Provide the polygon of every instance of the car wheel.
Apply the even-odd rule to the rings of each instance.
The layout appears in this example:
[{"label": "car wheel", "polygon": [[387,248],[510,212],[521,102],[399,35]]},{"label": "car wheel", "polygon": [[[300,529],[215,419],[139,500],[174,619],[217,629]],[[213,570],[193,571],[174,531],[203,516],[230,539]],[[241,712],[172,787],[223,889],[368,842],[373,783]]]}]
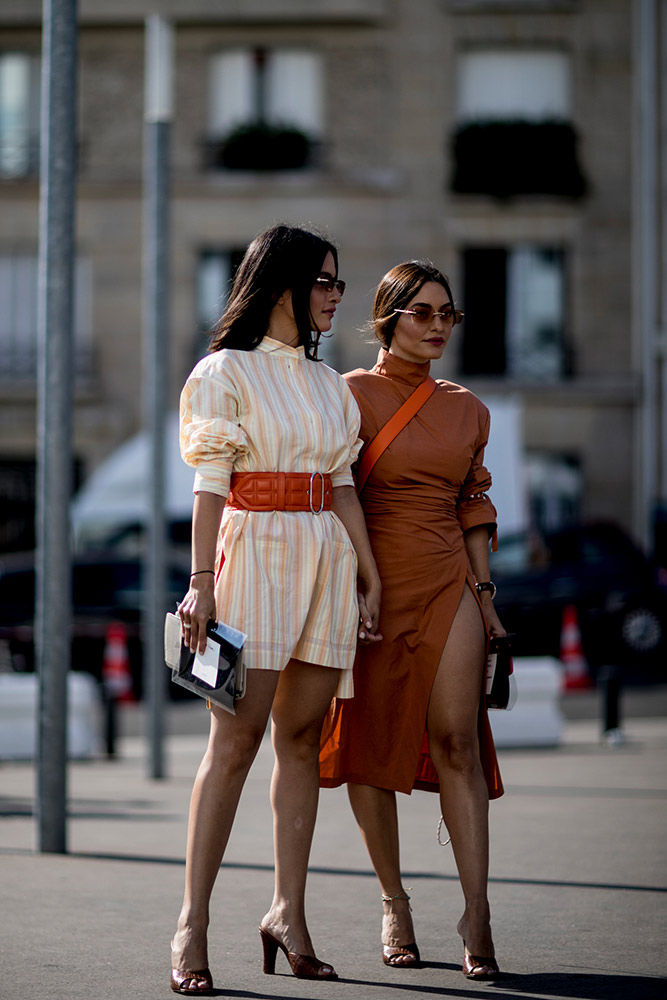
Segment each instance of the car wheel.
[{"label": "car wheel", "polygon": [[649,597],[645,599],[640,597],[627,604],[620,614],[619,625],[620,638],[624,661],[631,667],[643,668],[664,666],[667,631],[667,610]]},{"label": "car wheel", "polygon": [[623,641],[627,648],[640,655],[651,653],[658,648],[663,636],[663,629],[660,619],[655,611],[649,607],[637,607],[625,612],[623,618],[621,626],[621,633]]}]

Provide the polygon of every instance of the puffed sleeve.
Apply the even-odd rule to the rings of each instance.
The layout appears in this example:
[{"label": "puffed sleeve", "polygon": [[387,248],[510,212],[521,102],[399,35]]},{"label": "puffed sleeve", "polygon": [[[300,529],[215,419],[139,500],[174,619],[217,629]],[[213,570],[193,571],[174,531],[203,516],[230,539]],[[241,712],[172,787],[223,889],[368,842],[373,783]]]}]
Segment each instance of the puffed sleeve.
[{"label": "puffed sleeve", "polygon": [[357,458],[363,442],[359,435],[361,420],[359,408],[349,388],[343,378],[339,377],[341,400],[347,436],[346,453],[341,463],[331,476],[333,487],[344,486],[355,486],[351,468]]},{"label": "puffed sleeve", "polygon": [[490,489],[492,482],[491,475],[483,464],[484,450],[488,441],[490,422],[489,410],[481,404],[479,434],[468,473],[459,494],[457,505],[457,516],[463,532],[480,525],[488,525],[490,535],[495,535],[497,512],[486,491]]},{"label": "puffed sleeve", "polygon": [[230,478],[236,458],[247,451],[246,436],[240,421],[240,410],[238,396],[230,373],[223,368],[214,370],[200,362],[188,379],[181,394],[180,405],[180,442],[181,454],[185,462],[196,469],[193,492],[209,492],[227,497],[229,491]]}]

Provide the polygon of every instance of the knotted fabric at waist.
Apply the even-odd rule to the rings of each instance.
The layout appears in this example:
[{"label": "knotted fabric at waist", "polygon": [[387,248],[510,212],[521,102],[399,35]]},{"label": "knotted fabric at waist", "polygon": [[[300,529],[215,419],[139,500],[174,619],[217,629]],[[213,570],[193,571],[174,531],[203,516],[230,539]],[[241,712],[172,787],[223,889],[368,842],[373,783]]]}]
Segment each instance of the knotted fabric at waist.
[{"label": "knotted fabric at waist", "polygon": [[413,522],[416,515],[420,514],[440,520],[445,519],[457,520],[457,493],[446,493],[444,490],[428,492],[417,489],[394,490],[367,486],[361,498],[361,504],[366,516],[378,516],[405,521],[407,523]]},{"label": "knotted fabric at waist", "polygon": [[227,504],[236,509],[244,509],[254,511],[309,511],[316,514],[332,508],[333,489],[330,475],[317,472],[309,473],[291,472],[241,472],[232,474],[229,495]]}]

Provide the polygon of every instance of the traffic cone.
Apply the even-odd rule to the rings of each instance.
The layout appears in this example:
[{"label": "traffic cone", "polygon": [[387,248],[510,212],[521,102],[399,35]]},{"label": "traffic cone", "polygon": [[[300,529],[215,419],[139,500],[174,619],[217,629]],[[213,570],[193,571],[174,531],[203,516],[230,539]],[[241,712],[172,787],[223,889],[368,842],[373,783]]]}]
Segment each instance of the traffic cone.
[{"label": "traffic cone", "polygon": [[107,627],[105,635],[105,643],[102,670],[102,679],[105,690],[109,698],[123,702],[132,702],[136,700],[133,691],[132,675],[130,669],[126,629],[124,624],[120,622],[112,622]]},{"label": "traffic cone", "polygon": [[575,605],[567,605],[563,610],[562,624],[560,642],[560,658],[564,668],[563,672],[562,689],[566,691],[588,689],[593,685],[587,669],[587,665],[583,650],[577,611]]}]

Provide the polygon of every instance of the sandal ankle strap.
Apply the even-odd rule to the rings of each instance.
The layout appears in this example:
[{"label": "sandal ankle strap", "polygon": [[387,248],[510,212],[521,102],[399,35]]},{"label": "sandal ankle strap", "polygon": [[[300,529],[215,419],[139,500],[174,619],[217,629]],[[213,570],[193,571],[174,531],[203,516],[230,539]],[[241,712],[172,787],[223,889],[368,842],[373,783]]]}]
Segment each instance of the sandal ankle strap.
[{"label": "sandal ankle strap", "polygon": [[[397,895],[391,895],[381,894],[381,900],[384,902],[392,902],[395,900],[405,900],[409,901],[411,898],[405,890],[401,890]],[[407,887],[411,889],[413,887]]]}]

